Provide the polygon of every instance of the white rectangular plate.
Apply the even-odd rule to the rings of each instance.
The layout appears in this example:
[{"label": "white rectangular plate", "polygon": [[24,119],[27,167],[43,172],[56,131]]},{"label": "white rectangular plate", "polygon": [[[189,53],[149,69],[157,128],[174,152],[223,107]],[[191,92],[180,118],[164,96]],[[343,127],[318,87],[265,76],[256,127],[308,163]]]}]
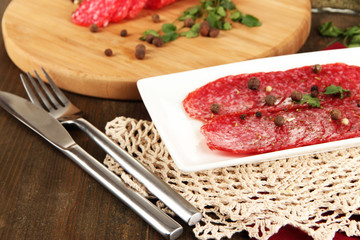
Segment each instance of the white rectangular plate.
[{"label": "white rectangular plate", "polygon": [[166,75],[139,80],[137,85],[144,103],[157,129],[169,152],[179,169],[186,172],[190,172],[258,162],[278,159],[356,146],[360,146],[360,138],[356,138],[295,148],[262,154],[250,155],[240,154],[236,155],[208,149],[205,139],[200,132],[201,121],[190,118],[183,109],[182,102],[188,93],[204,85],[221,77],[245,73],[281,71],[308,65],[333,63],[340,62],[352,65],[360,66],[360,48],[350,48],[348,49],[331,50],[280,56],[246,61],[190,71]]}]

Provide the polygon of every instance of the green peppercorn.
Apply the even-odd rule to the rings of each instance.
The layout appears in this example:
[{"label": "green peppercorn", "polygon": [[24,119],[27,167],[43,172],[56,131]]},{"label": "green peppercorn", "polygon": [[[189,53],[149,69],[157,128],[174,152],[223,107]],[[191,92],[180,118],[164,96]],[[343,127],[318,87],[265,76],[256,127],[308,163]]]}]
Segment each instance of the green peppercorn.
[{"label": "green peppercorn", "polygon": [[283,116],[279,115],[277,115],[274,119],[274,121],[275,125],[280,127],[281,126],[285,123],[285,118]]},{"label": "green peppercorn", "polygon": [[258,78],[256,77],[251,77],[248,81],[248,88],[252,90],[258,90],[260,86],[260,82]]},{"label": "green peppercorn", "polygon": [[211,112],[215,114],[219,113],[221,109],[221,106],[219,104],[215,103],[213,103],[210,107]]},{"label": "green peppercorn", "polygon": [[265,98],[265,101],[267,105],[271,106],[275,105],[276,99],[276,97],[275,96],[270,94],[271,95],[267,95]]},{"label": "green peppercorn", "polygon": [[322,71],[322,66],[320,64],[316,64],[314,65],[313,65],[312,69],[314,73],[318,74],[319,73]]}]

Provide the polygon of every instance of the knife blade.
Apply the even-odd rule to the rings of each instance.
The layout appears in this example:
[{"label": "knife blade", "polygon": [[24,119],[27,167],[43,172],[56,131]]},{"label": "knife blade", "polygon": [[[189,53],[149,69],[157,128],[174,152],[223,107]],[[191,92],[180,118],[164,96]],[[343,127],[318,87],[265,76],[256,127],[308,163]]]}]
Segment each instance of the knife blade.
[{"label": "knife blade", "polygon": [[6,92],[0,91],[0,106],[16,118],[41,136],[71,159],[112,193],[121,200],[163,236],[169,239],[176,239],[182,234],[183,230],[182,226],[148,200],[137,193],[131,190],[113,173],[79,146],[72,138],[65,128],[54,118],[43,109],[20,97]]}]

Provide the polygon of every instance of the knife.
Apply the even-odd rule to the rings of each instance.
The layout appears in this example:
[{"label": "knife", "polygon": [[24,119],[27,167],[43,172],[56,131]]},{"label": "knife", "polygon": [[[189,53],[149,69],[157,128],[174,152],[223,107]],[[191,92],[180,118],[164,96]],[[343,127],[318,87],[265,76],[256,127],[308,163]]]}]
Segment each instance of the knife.
[{"label": "knife", "polygon": [[168,239],[176,239],[182,234],[183,230],[182,226],[148,200],[137,193],[131,190],[113,173],[79,146],[75,142],[65,128],[54,118],[41,108],[33,104],[27,100],[12,94],[6,92],[0,91],[0,106],[24,124],[44,138],[73,161],[94,178],[141,217],[150,225],[155,229],[163,236]]}]

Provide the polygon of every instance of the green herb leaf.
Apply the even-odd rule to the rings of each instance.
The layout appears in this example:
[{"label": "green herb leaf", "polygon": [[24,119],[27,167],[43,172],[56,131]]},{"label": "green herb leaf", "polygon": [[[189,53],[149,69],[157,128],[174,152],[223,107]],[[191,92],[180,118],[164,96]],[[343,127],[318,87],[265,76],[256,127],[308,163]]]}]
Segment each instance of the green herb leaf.
[{"label": "green herb leaf", "polygon": [[243,16],[241,20],[241,23],[249,27],[253,27],[260,26],[262,25],[258,18],[255,17],[251,15],[247,14]]},{"label": "green herb leaf", "polygon": [[242,13],[240,11],[236,10],[232,12],[230,16],[230,19],[235,22],[240,22],[242,18]]},{"label": "green herb leaf", "polygon": [[159,33],[156,31],[152,29],[149,29],[147,30],[142,33],[142,37],[140,37],[140,40],[145,40],[147,35],[152,35],[156,37],[159,37]]},{"label": "green herb leaf", "polygon": [[183,12],[182,14],[183,15],[179,17],[178,20],[183,21],[187,18],[191,18],[195,20],[197,18],[201,15],[201,6],[197,5],[190,7]]},{"label": "green herb leaf", "polygon": [[179,37],[179,34],[176,32],[169,32],[167,33],[166,33],[163,35],[161,37],[164,43],[166,43],[172,41],[173,41]]},{"label": "green herb leaf", "polygon": [[347,29],[346,30],[343,34],[345,36],[350,36],[350,37],[355,35],[360,34],[360,28],[358,26],[355,26],[351,27]]},{"label": "green herb leaf", "polygon": [[216,28],[221,29],[222,27],[221,16],[218,15],[212,12],[211,11],[208,15],[207,20],[212,28]]},{"label": "green herb leaf", "polygon": [[309,106],[314,107],[320,107],[320,102],[318,98],[311,97],[311,95],[309,94],[303,94],[303,98],[301,99],[299,103],[302,104],[307,103]]},{"label": "green herb leaf", "polygon": [[235,7],[235,6],[231,0],[221,0],[220,5],[221,6],[226,10],[230,11],[236,8]]},{"label": "green herb leaf", "polygon": [[185,36],[187,38],[193,38],[198,36],[199,35],[200,27],[200,23],[197,23],[193,25],[190,30],[180,33],[181,36]]},{"label": "green herb leaf", "polygon": [[344,32],[344,30],[335,26],[334,26],[332,22],[327,22],[320,26],[319,30],[321,35],[329,37],[337,37],[343,34]]},{"label": "green herb leaf", "polygon": [[178,29],[177,28],[174,24],[166,23],[162,25],[162,31],[165,33],[169,33],[174,32]]},{"label": "green herb leaf", "polygon": [[340,94],[340,98],[344,98],[343,93],[347,92],[351,92],[348,90],[343,89],[341,86],[336,86],[332,84],[331,86],[327,87],[324,93],[325,94],[329,95]]},{"label": "green herb leaf", "polygon": [[217,8],[216,12],[219,16],[223,17],[227,17],[225,16],[227,15],[225,10],[224,7],[221,6]]},{"label": "green herb leaf", "polygon": [[232,25],[228,22],[225,22],[222,29],[225,30],[231,30],[232,29]]}]

